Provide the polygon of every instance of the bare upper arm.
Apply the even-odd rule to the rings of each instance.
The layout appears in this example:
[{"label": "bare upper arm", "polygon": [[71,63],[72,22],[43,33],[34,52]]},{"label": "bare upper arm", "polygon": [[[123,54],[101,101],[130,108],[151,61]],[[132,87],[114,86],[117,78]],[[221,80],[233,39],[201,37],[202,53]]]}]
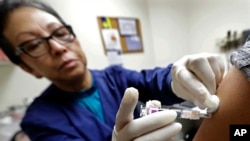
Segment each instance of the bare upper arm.
[{"label": "bare upper arm", "polygon": [[197,132],[195,136],[194,141],[221,141],[223,140],[228,141],[230,136],[229,133],[229,128],[231,124],[250,124],[250,109],[249,111],[250,105],[250,82],[247,78],[241,71],[234,67],[233,66],[220,84],[217,91],[217,95],[219,96],[220,100],[220,106],[218,110],[214,113],[212,118],[203,120],[200,127]]}]

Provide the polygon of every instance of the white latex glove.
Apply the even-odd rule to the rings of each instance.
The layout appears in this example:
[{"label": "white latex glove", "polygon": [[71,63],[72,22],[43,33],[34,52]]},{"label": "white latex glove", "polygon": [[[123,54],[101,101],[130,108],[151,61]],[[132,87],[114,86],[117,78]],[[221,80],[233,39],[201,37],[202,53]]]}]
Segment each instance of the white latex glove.
[{"label": "white latex glove", "polygon": [[196,105],[200,107],[201,109],[208,108],[208,112],[213,112],[217,110],[219,106],[219,98],[215,95],[218,85],[221,81],[224,75],[225,65],[223,60],[218,54],[200,53],[202,54],[189,55],[185,56],[175,63],[174,63],[171,71],[172,79],[172,89],[175,94],[179,97],[192,102]]},{"label": "white latex glove", "polygon": [[133,116],[134,110],[138,101],[138,93],[137,89],[133,88],[127,88],[125,92],[118,112],[116,116],[116,124],[114,128],[112,137],[112,141],[165,141],[170,140],[174,136],[180,131],[182,127],[180,123],[177,123],[173,121],[176,119],[177,113],[173,111],[165,111],[154,113],[153,114],[136,119],[135,120]]}]

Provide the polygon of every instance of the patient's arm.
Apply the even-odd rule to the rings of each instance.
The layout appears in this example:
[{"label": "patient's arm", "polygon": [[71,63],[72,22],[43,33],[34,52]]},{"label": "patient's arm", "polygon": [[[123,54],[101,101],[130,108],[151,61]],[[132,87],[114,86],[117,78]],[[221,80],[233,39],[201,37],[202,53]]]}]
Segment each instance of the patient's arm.
[{"label": "patient's arm", "polygon": [[229,141],[229,128],[231,124],[250,124],[250,81],[248,81],[246,76],[245,76],[243,72],[234,67],[232,67],[228,73],[222,81],[218,88],[217,93],[220,99],[220,106],[218,110],[213,114],[212,118],[208,119],[204,119],[201,124],[201,125],[196,134],[193,141]]}]

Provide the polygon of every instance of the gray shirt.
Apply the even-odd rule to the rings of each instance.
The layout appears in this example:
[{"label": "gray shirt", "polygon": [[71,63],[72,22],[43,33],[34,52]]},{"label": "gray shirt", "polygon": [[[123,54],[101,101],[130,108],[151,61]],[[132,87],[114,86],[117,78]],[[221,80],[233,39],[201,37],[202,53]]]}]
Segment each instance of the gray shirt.
[{"label": "gray shirt", "polygon": [[232,64],[233,65],[240,70],[247,76],[248,80],[250,80],[250,40],[249,40],[243,45],[244,46],[240,48],[232,53],[230,57],[230,60]]}]

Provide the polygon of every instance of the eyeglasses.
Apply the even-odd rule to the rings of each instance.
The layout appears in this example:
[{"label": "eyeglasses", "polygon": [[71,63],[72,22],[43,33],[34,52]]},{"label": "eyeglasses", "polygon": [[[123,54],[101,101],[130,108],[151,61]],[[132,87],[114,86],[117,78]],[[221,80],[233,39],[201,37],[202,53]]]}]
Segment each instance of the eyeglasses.
[{"label": "eyeglasses", "polygon": [[44,55],[48,53],[50,49],[49,40],[52,39],[62,45],[64,45],[73,42],[74,38],[75,40],[75,35],[71,27],[72,26],[67,25],[59,28],[52,32],[50,36],[46,37],[43,37],[30,40],[23,43],[18,46],[15,51],[15,52],[18,57],[21,53],[25,53],[30,56],[36,58]]}]

